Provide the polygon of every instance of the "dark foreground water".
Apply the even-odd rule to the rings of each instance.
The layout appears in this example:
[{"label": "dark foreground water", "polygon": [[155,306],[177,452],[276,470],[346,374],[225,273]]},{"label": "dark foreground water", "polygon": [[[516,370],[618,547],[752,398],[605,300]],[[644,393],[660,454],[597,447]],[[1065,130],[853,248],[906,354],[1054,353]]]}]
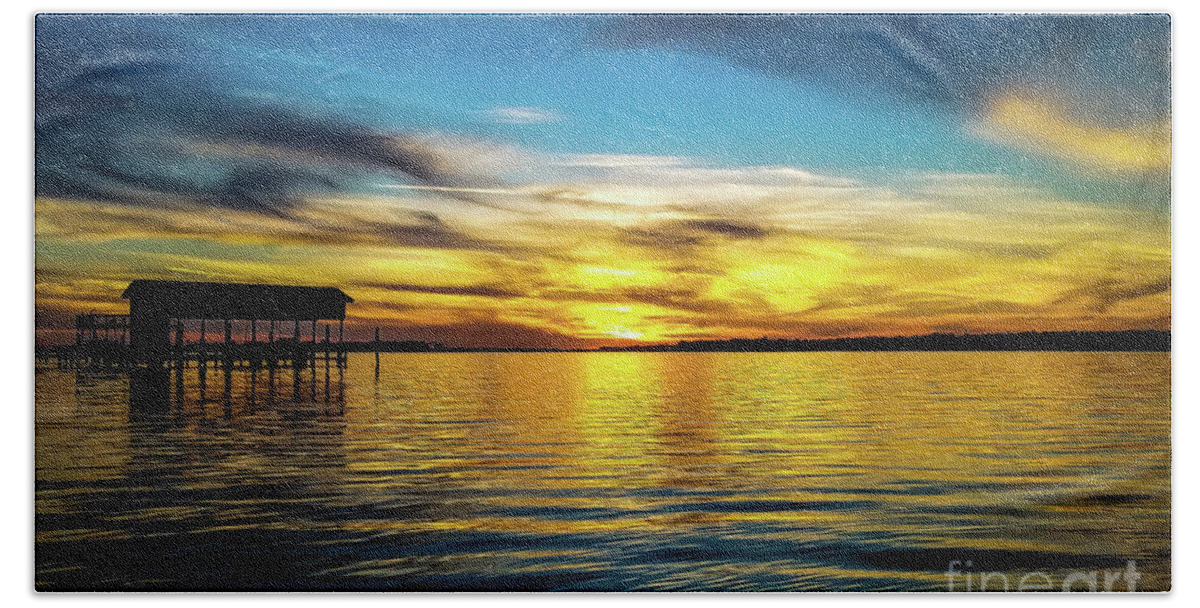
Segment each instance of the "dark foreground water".
[{"label": "dark foreground water", "polygon": [[86,374],[48,369],[36,372],[36,578],[38,589],[762,590],[963,590],[989,571],[988,588],[1056,586],[1074,575],[1072,586],[1127,589],[1126,570],[1133,560],[1139,590],[1170,587],[1170,358],[1163,353],[548,353],[544,354],[384,354],[381,378],[375,380],[373,355],[352,355],[342,381],[322,365],[296,379],[290,370],[230,373],[210,370],[202,385],[195,369],[186,370],[181,400],[174,375]]}]

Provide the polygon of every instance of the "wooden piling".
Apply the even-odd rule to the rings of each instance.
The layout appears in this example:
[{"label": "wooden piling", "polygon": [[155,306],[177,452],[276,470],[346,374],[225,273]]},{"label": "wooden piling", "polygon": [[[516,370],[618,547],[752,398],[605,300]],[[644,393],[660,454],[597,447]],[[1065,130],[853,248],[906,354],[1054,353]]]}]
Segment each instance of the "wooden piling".
[{"label": "wooden piling", "polygon": [[300,319],[294,319],[293,336],[295,343],[293,346],[292,359],[292,365],[294,370],[298,370],[301,365],[299,354],[301,346],[300,323]]},{"label": "wooden piling", "polygon": [[[309,362],[314,383],[315,383],[317,344],[317,319],[312,319],[312,332],[310,344],[310,360]],[[315,400],[315,391],[313,397]]]},{"label": "wooden piling", "polygon": [[257,319],[251,319],[251,340],[250,349],[247,353],[248,360],[247,363],[252,369],[257,369],[261,366],[262,360],[262,352],[258,349],[257,338]]},{"label": "wooden piling", "polygon": [[222,365],[227,371],[230,366],[232,357],[231,347],[232,341],[232,321],[229,319],[224,319],[224,326],[223,357]]}]

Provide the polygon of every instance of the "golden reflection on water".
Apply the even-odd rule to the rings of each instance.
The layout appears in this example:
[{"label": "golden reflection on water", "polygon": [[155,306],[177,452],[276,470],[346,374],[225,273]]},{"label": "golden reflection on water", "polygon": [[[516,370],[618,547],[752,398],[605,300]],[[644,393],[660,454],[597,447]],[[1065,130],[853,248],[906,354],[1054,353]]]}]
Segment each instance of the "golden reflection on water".
[{"label": "golden reflection on water", "polygon": [[[1143,590],[1170,586],[1170,357],[1161,353],[479,353],[383,355],[383,376],[376,382],[371,357],[354,355],[343,377],[325,383],[324,370],[232,372],[226,397],[221,372],[207,370],[203,398],[195,369],[185,371],[183,391],[167,390],[161,416],[130,419],[130,378],[45,370],[37,373],[38,580],[46,585],[100,587],[124,576],[135,585],[263,588],[264,581],[155,566],[114,570],[103,561],[126,552],[166,550],[148,538],[183,539],[202,559],[213,543],[249,538],[283,545],[292,561],[265,575],[283,587],[473,589],[944,589],[949,560],[973,560],[977,571],[1062,573],[1138,563]],[[216,560],[231,569],[255,557],[252,550]]]}]

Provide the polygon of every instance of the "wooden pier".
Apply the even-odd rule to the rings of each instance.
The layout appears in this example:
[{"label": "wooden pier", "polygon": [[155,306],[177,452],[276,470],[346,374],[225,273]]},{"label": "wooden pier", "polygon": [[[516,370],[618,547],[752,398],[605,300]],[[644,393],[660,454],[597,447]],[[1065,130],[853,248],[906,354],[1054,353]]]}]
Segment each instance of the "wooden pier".
[{"label": "wooden pier", "polygon": [[[345,366],[344,330],[345,306],[353,300],[338,288],[134,280],[121,296],[131,301],[129,315],[87,313],[76,317],[75,344],[52,348],[45,356],[54,358],[60,368],[108,368],[151,367],[164,368],[213,367],[221,369],[247,368],[308,367],[315,368],[317,361],[335,362],[339,370]],[[336,321],[336,340],[332,332]]]}]

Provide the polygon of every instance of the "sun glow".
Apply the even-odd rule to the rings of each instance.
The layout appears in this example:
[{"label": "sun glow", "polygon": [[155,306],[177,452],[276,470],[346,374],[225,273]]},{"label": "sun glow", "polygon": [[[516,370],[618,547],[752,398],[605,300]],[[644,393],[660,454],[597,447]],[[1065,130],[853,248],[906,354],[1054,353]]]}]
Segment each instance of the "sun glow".
[{"label": "sun glow", "polygon": [[[770,207],[751,200],[760,187],[747,188],[746,215],[709,218],[698,212],[649,214],[639,221],[604,222],[556,213],[544,218],[512,216],[461,206],[434,219],[426,214],[393,211],[416,202],[373,199],[317,202],[257,225],[234,213],[221,218],[197,212],[39,199],[36,215],[38,308],[65,325],[77,311],[122,309],[119,293],[130,277],[340,286],[356,299],[349,326],[353,332],[379,326],[395,328],[394,335],[454,343],[464,332],[483,341],[502,338],[530,346],[554,344],[580,348],[631,339],[650,343],[767,335],[807,337],[872,333],[920,333],[943,329],[978,332],[1032,329],[1170,327],[1170,224],[1153,211],[1061,201],[1047,194],[966,176],[929,176],[918,191],[900,196],[850,183],[838,198],[822,204],[795,194],[793,184],[769,193]],[[803,228],[809,216],[820,232]]]},{"label": "sun glow", "polygon": [[604,333],[615,338],[637,340],[643,337],[643,334],[636,332],[624,327],[616,327],[605,331]]}]

